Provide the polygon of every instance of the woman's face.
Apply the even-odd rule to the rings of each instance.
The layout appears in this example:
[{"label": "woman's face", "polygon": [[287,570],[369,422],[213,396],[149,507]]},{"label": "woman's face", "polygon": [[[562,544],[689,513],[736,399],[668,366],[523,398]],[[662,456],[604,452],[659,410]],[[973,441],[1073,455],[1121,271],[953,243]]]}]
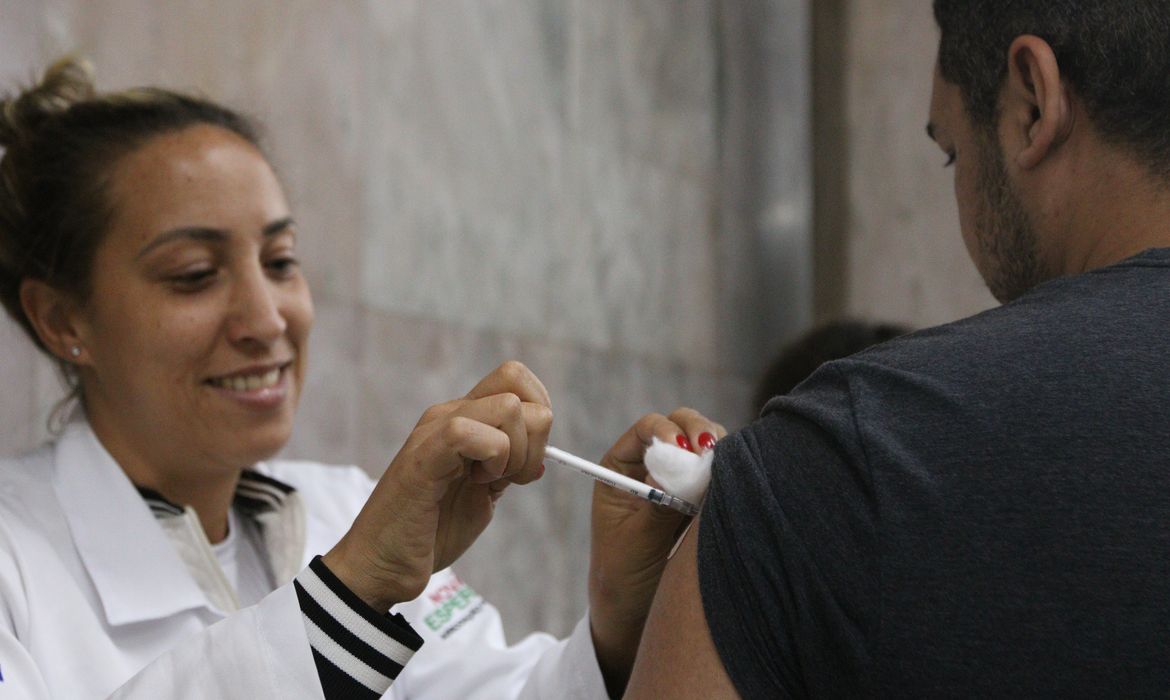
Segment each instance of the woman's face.
[{"label": "woman's face", "polygon": [[281,186],[263,155],[234,133],[208,124],[153,138],[117,162],[107,189],[114,217],[94,259],[92,297],[79,314],[78,333],[84,348],[81,370],[88,416],[100,438],[134,479],[162,474],[198,476],[208,470],[239,469],[271,456],[287,442],[305,375],[307,342],[313,316],[311,297],[297,261],[295,231]]}]

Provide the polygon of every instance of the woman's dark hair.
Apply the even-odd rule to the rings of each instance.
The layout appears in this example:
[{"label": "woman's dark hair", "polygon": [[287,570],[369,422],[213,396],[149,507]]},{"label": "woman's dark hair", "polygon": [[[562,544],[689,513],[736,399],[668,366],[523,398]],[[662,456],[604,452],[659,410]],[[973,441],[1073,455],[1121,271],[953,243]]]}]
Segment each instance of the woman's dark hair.
[{"label": "woman's dark hair", "polygon": [[822,325],[786,345],[765,372],[757,386],[753,401],[755,410],[760,410],[772,397],[786,394],[802,382],[824,363],[846,357],[909,332],[909,328],[895,324],[866,322],[853,320],[843,320]]},{"label": "woman's dark hair", "polygon": [[1052,47],[1065,80],[1084,103],[1090,119],[1105,139],[1128,150],[1157,174],[1170,178],[1170,34],[1170,5],[1164,0],[933,0],[934,14],[941,31],[939,66],[943,78],[959,87],[974,125],[984,129],[993,129],[998,117],[998,97],[1007,74],[1008,50],[1014,38],[1027,34],[1038,36]]},{"label": "woman's dark hair", "polygon": [[[90,64],[68,56],[50,65],[39,82],[23,90],[0,97],[0,249],[0,302],[40,349],[48,352],[23,310],[20,299],[21,281],[32,278],[69,294],[83,304],[89,298],[94,254],[110,222],[114,205],[106,195],[111,172],[117,161],[154,137],[204,123],[230,130],[259,148],[259,129],[246,117],[204,99],[152,87],[105,93],[95,91]],[[74,395],[78,392],[77,378],[71,364],[57,360]]]}]

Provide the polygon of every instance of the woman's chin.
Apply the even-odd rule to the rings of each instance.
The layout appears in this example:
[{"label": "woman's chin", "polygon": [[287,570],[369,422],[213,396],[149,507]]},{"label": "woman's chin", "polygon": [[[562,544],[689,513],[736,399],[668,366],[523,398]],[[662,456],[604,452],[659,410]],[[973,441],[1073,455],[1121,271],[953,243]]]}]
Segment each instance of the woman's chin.
[{"label": "woman's chin", "polygon": [[255,464],[272,458],[280,452],[288,442],[291,434],[291,426],[277,425],[243,431],[233,431],[233,436],[220,443],[220,451],[231,453],[225,461],[248,469]]}]

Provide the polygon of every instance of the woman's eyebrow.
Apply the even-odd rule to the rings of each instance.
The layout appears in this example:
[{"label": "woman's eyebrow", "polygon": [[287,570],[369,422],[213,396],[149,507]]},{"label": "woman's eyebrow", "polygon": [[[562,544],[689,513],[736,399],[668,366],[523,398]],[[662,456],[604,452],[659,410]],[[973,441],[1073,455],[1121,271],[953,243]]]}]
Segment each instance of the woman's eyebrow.
[{"label": "woman's eyebrow", "polygon": [[221,242],[227,239],[229,235],[228,231],[207,227],[179,227],[165,232],[154,238],[140,250],[136,257],[140,258],[159,247],[176,240],[185,239],[214,242]]},{"label": "woman's eyebrow", "polygon": [[[143,247],[135,257],[140,258],[156,248],[179,239],[185,239],[212,242],[224,242],[229,236],[229,231],[215,228],[194,226],[192,227],[181,227],[169,230],[159,235]],[[285,217],[266,224],[261,231],[263,238],[269,238],[290,229],[296,224],[292,217]]]},{"label": "woman's eyebrow", "polygon": [[262,235],[266,238],[277,234],[294,227],[296,222],[291,216],[273,221],[262,228]]}]

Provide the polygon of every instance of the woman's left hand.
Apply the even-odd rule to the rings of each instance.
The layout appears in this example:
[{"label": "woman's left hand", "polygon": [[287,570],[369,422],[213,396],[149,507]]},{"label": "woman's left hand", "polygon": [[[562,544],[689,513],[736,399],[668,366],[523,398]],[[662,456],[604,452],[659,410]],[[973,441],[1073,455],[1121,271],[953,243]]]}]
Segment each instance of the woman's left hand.
[{"label": "woman's left hand", "polygon": [[[592,539],[589,581],[590,618],[593,640],[599,663],[611,695],[620,695],[628,679],[646,619],[669,553],[678,535],[689,519],[680,513],[600,483],[594,487],[592,511]],[[652,482],[643,463],[644,453],[654,437],[700,453],[712,449],[716,440],[726,435],[725,429],[692,409],[680,407],[669,415],[647,414],[621,436],[601,461],[604,466],[639,480]]]}]

